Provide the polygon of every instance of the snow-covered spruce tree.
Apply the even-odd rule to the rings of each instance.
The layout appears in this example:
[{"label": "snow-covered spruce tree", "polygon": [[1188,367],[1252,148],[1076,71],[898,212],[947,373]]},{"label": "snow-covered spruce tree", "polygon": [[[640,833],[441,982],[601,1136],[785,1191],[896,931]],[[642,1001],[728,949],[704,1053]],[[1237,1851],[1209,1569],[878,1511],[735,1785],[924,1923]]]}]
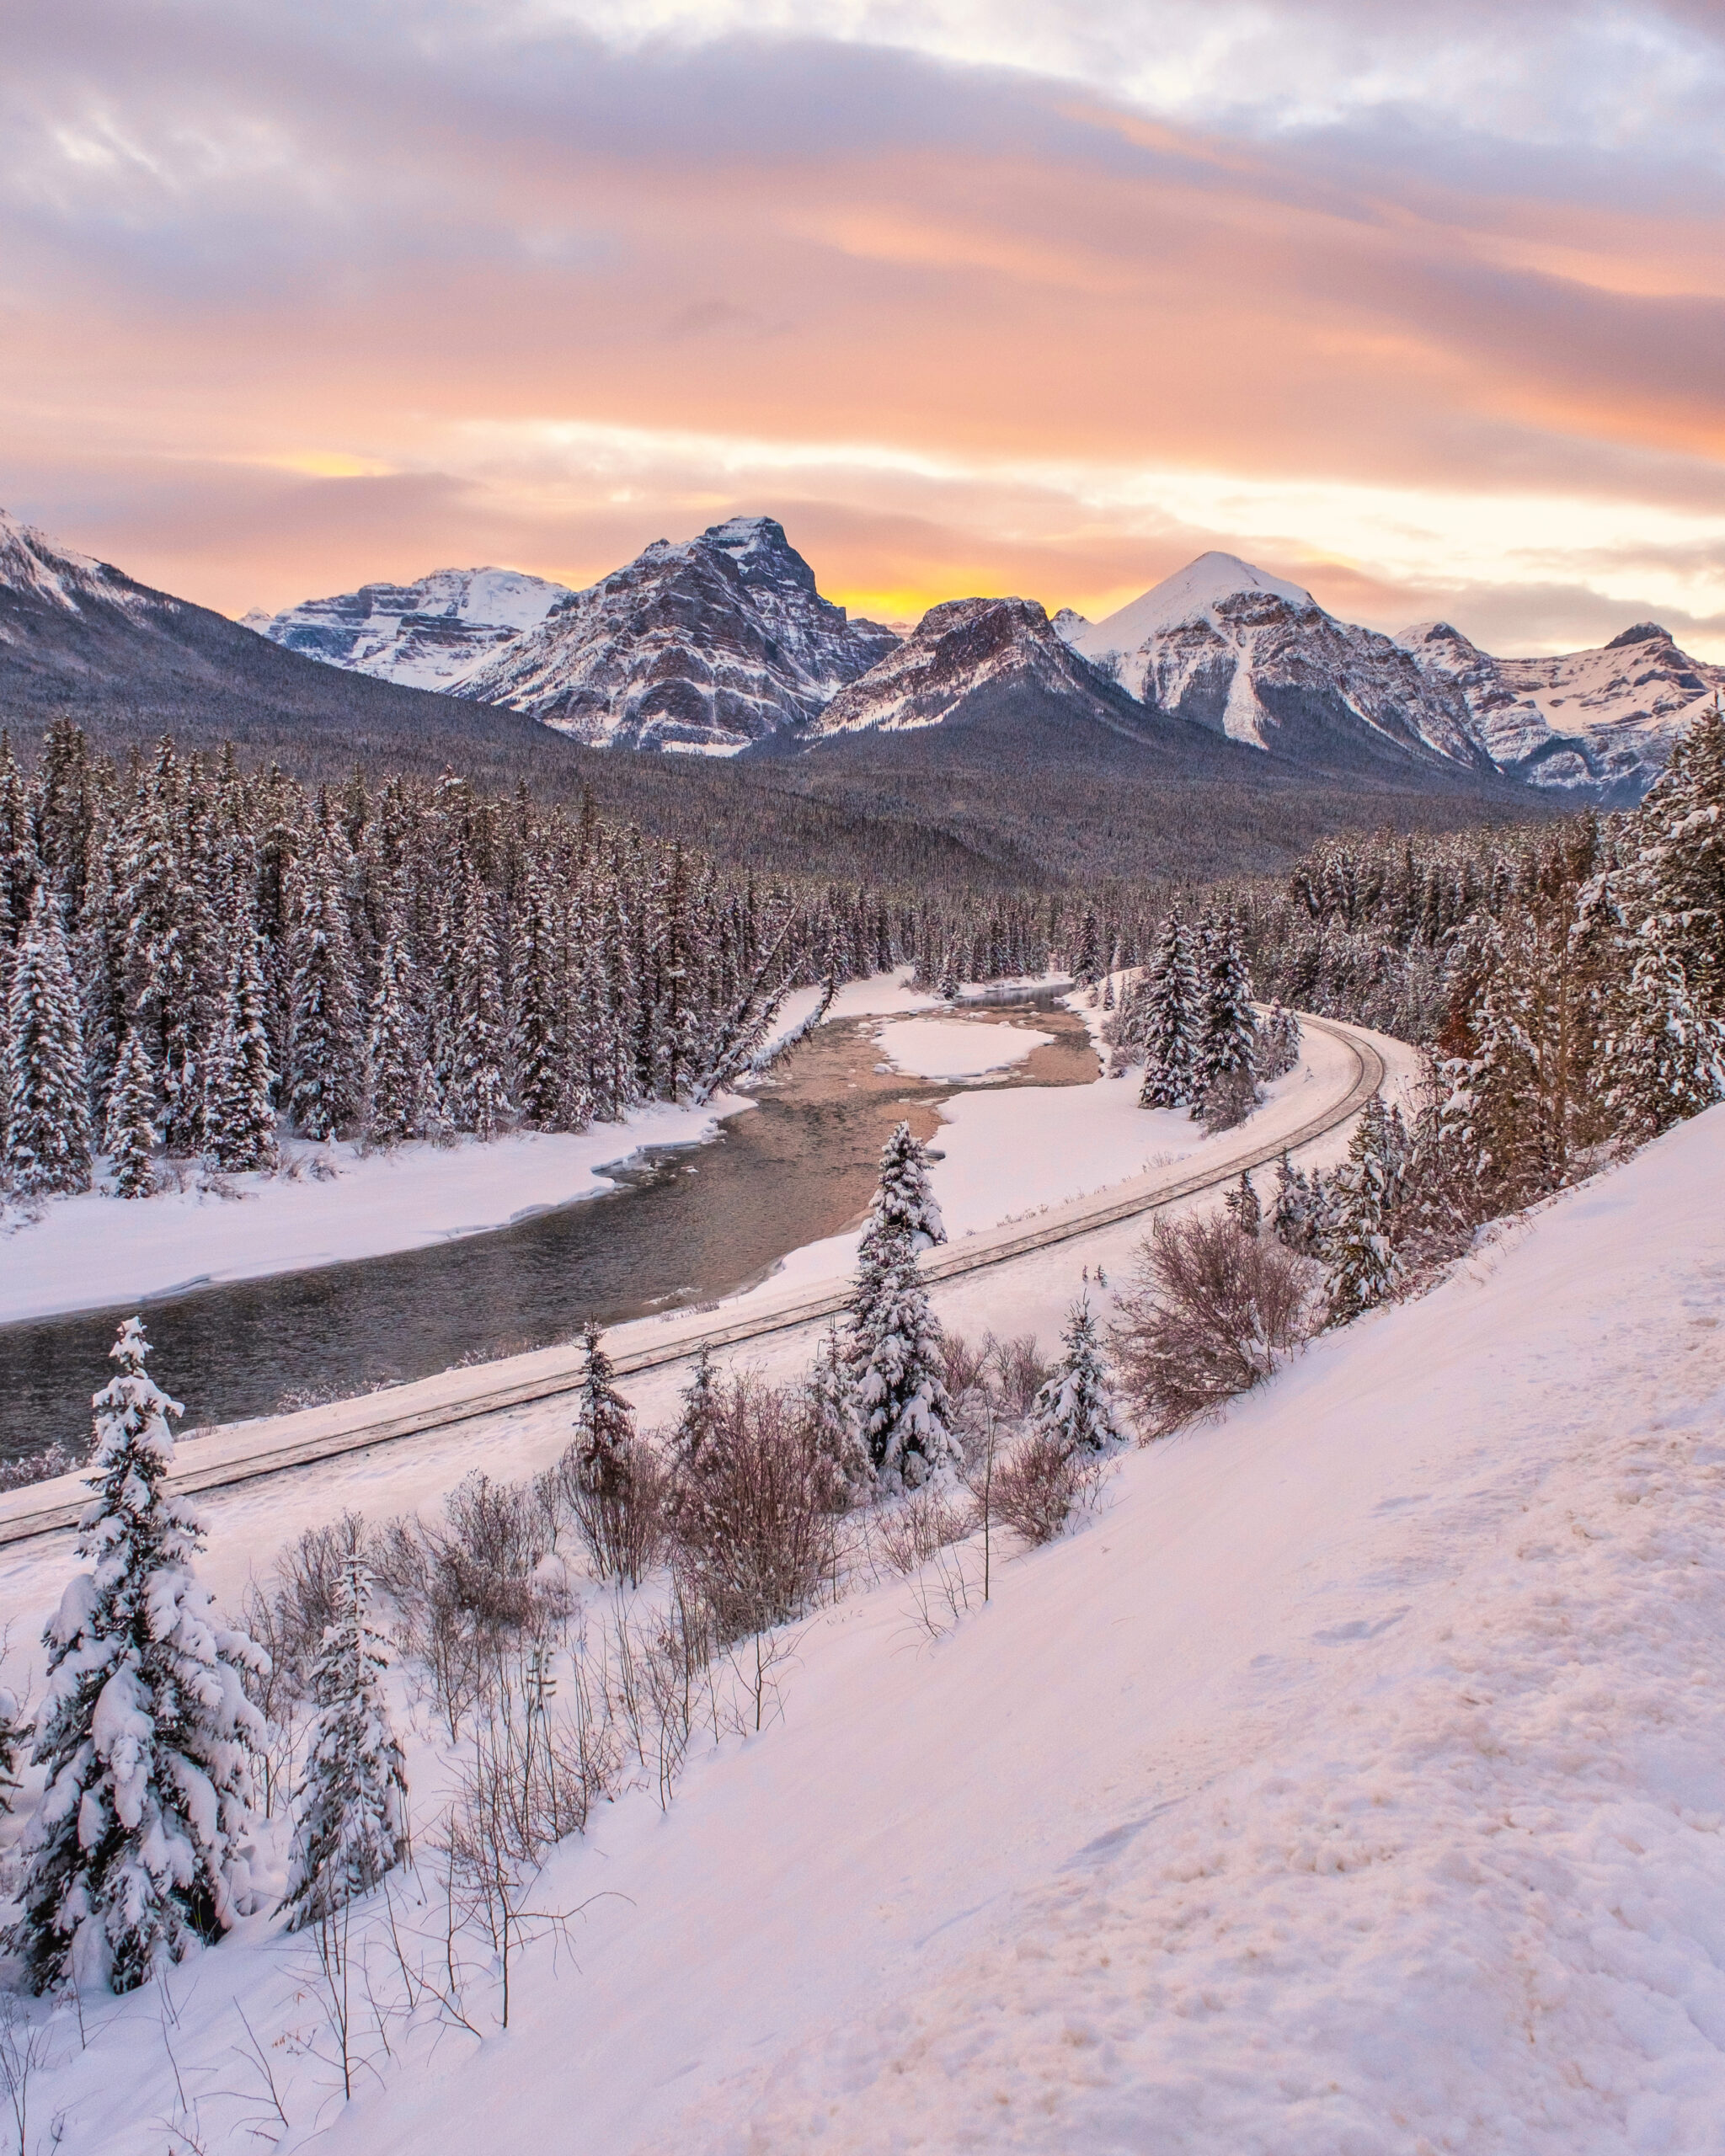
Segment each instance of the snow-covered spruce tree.
[{"label": "snow-covered spruce tree", "polygon": [[87,1190],[91,1180],[90,1121],[85,1077],[79,1000],[67,956],[57,903],[45,884],[37,887],[23,940],[15,957],[8,1002],[8,1060],[4,1162],[6,1179],[15,1191],[26,1197]]},{"label": "snow-covered spruce tree", "polygon": [[516,1095],[524,1123],[535,1129],[556,1131],[574,1127],[574,1087],[571,1085],[566,969],[559,926],[548,880],[537,867],[530,871],[519,928],[514,1017],[510,1041]]},{"label": "snow-covered spruce tree", "polygon": [[226,988],[224,1016],[214,1058],[206,1111],[210,1154],[219,1167],[238,1172],[272,1167],[277,1157],[275,1087],[265,1021],[266,998],[255,936],[248,923],[238,931]]},{"label": "snow-covered spruce tree", "polygon": [[1651,939],[1636,952],[1631,975],[1614,1003],[1606,1042],[1607,1099],[1617,1116],[1621,1139],[1628,1145],[1637,1145],[1725,1098],[1725,1020],[1704,1013],[1691,994],[1682,960],[1674,951]]},{"label": "snow-covered spruce tree", "polygon": [[1402,1276],[1402,1267],[1391,1235],[1391,1222],[1398,1197],[1404,1147],[1398,1121],[1387,1115],[1380,1097],[1375,1095],[1364,1109],[1332,1186],[1324,1252],[1329,1275],[1328,1304],[1331,1322],[1343,1323],[1391,1297]]},{"label": "snow-covered spruce tree", "polygon": [[151,1157],[158,1141],[155,1113],[156,1090],[154,1076],[138,1029],[134,1026],[126,1030],[109,1095],[103,1148],[109,1161],[113,1191],[125,1199],[147,1196],[154,1186]]},{"label": "snow-covered spruce tree", "polygon": [[1134,1005],[1137,1036],[1142,1048],[1145,1074],[1140,1094],[1140,1106],[1170,1109],[1194,1100],[1201,1015],[1199,983],[1189,933],[1178,910],[1172,910],[1163,922],[1152,961]]},{"label": "snow-covered spruce tree", "polygon": [[927,1148],[912,1136],[908,1123],[899,1123],[882,1150],[878,1186],[862,1235],[862,1249],[885,1237],[904,1236],[917,1251],[947,1241],[939,1206],[929,1186]]},{"label": "snow-covered spruce tree", "polygon": [[1248,1171],[1242,1170],[1236,1183],[1224,1197],[1225,1209],[1242,1234],[1255,1237],[1259,1233],[1262,1225],[1262,1207]]},{"label": "snow-covered spruce tree", "polygon": [[0,1812],[11,1812],[21,1782],[18,1769],[19,1753],[32,1730],[16,1695],[8,1689],[0,1687]]},{"label": "snow-covered spruce tree", "polygon": [[312,1675],[316,1713],[306,1737],[305,1763],[295,1798],[296,1826],[283,1906],[291,1930],[313,1924],[373,1888],[409,1854],[404,1757],[393,1732],[382,1681],[387,1659],[383,1637],[368,1620],[369,1583],[362,1560],[355,1555],[344,1565],[339,1616],[327,1629]]},{"label": "snow-covered spruce tree", "polygon": [[1278,1001],[1273,1002],[1262,1027],[1258,1047],[1256,1077],[1268,1084],[1295,1069],[1299,1062],[1301,1037],[1298,1017]]},{"label": "snow-covered spruce tree", "polygon": [[1242,954],[1237,926],[1231,918],[1213,923],[1204,939],[1200,1017],[1195,1060],[1194,1097],[1201,1105],[1214,1087],[1232,1082],[1251,1088],[1255,1080],[1258,1023],[1252,1005],[1252,986]]},{"label": "snow-covered spruce tree", "polygon": [[587,1486],[596,1490],[607,1486],[625,1472],[635,1439],[634,1409],[616,1390],[614,1367],[603,1347],[601,1328],[590,1321],[580,1337],[586,1361],[574,1417],[575,1445],[579,1471]]},{"label": "snow-covered spruce tree", "polygon": [[941,1334],[909,1238],[894,1234],[879,1239],[859,1266],[855,1293],[856,1322],[852,1364],[858,1422],[880,1488],[888,1494],[920,1486],[961,1456],[953,1430],[954,1411],[943,1381]]},{"label": "snow-covered spruce tree", "polygon": [[470,862],[462,890],[459,942],[455,963],[453,1058],[446,1093],[447,1109],[456,1128],[488,1139],[498,1134],[510,1109],[505,1070],[507,1033],[496,939],[486,894]]},{"label": "snow-covered spruce tree", "polygon": [[835,1492],[847,1510],[868,1504],[875,1492],[874,1468],[860,1428],[853,1380],[845,1342],[836,1319],[830,1321],[803,1386],[804,1406],[815,1433],[817,1449],[832,1470]]},{"label": "snow-covered spruce tree", "polygon": [[288,1108],[303,1136],[325,1140],[359,1121],[364,1107],[363,1040],[343,889],[343,864],[348,851],[338,826],[323,830],[296,867],[289,944],[291,1043],[286,1081]]},{"label": "snow-covered spruce tree", "polygon": [[254,1755],[265,1736],[261,1717],[243,1692],[242,1671],[263,1667],[261,1653],[244,1635],[220,1627],[191,1565],[203,1532],[197,1516],[163,1486],[174,1451],[166,1417],[181,1412],[147,1376],[145,1330],[136,1317],[122,1324],[112,1355],[117,1374],[93,1399],[96,1443],[77,1550],[91,1567],[73,1577],[45,1633],[49,1673],[32,1757],[48,1769],[46,1790],[22,1844],[21,1913],[8,1937],[37,1992],[66,1980],[128,1991],[200,1941],[211,1941],[251,1904],[244,1846],[249,1833]]},{"label": "snow-covered spruce tree", "polygon": [[679,1470],[698,1472],[713,1439],[721,1413],[717,1379],[709,1348],[703,1342],[698,1350],[691,1374],[690,1381],[681,1396],[681,1412],[673,1435],[672,1451]]},{"label": "snow-covered spruce tree", "polygon": [[1322,1193],[1303,1171],[1294,1166],[1285,1151],[1279,1161],[1277,1187],[1269,1219],[1274,1238],[1287,1248],[1302,1255],[1311,1254],[1319,1239],[1323,1209]]},{"label": "snow-covered spruce tree", "polygon": [[370,1091],[368,1132],[374,1143],[387,1146],[419,1136],[425,1129],[428,1080],[425,1029],[414,998],[414,976],[399,905],[393,910],[386,932],[371,1010],[367,1048]]},{"label": "snow-covered spruce tree", "polygon": [[1124,1441],[1117,1421],[1107,1364],[1087,1295],[1072,1307],[1063,1335],[1063,1353],[1036,1396],[1028,1422],[1033,1434],[1055,1440],[1065,1452],[1103,1453]]},{"label": "snow-covered spruce tree", "polygon": [[1725,1019],[1725,708],[1717,707],[1696,718],[1674,749],[1668,768],[1648,794],[1638,816],[1642,843],[1627,883],[1626,914],[1637,949],[1651,947],[1680,963],[1690,1006],[1703,1018]]}]

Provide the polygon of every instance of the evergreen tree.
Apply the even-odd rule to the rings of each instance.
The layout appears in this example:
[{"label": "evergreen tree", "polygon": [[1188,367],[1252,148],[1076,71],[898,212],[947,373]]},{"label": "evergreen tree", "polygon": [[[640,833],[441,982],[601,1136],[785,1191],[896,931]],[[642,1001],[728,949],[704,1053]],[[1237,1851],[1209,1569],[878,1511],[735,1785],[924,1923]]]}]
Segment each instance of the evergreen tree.
[{"label": "evergreen tree", "polygon": [[0,1813],[12,1811],[21,1781],[17,1769],[19,1749],[31,1733],[31,1726],[23,1714],[18,1697],[8,1689],[0,1688]]},{"label": "evergreen tree", "polygon": [[1331,1193],[1326,1250],[1330,1279],[1329,1307],[1332,1323],[1343,1323],[1391,1297],[1402,1276],[1402,1267],[1391,1236],[1391,1224],[1397,1206],[1404,1148],[1398,1123],[1386,1113],[1381,1099],[1375,1095],[1363,1111]]},{"label": "evergreen tree", "polygon": [[467,867],[461,910],[461,942],[456,961],[454,1054],[446,1095],[448,1111],[456,1127],[489,1139],[498,1133],[510,1108],[505,1066],[507,1033],[495,937],[485,895],[471,862]]},{"label": "evergreen tree", "polygon": [[720,1403],[710,1348],[704,1342],[697,1351],[689,1382],[681,1396],[682,1410],[673,1436],[673,1454],[680,1469],[699,1471],[710,1450],[720,1418]]},{"label": "evergreen tree", "polygon": [[1199,1102],[1217,1084],[1236,1079],[1251,1086],[1255,1074],[1258,1026],[1251,1000],[1252,990],[1235,922],[1226,919],[1213,925],[1206,938],[1201,988],[1201,1015],[1195,1054],[1194,1093]]},{"label": "evergreen tree", "polygon": [[834,1484],[847,1510],[868,1504],[874,1495],[875,1480],[873,1463],[860,1429],[855,1392],[845,1343],[836,1320],[831,1320],[804,1385],[804,1405],[815,1430],[819,1450],[833,1471]]},{"label": "evergreen tree", "polygon": [[1293,1070],[1299,1062],[1301,1037],[1298,1017],[1278,1001],[1273,1002],[1262,1028],[1258,1048],[1256,1075],[1266,1084]]},{"label": "evergreen tree", "polygon": [[381,957],[376,991],[372,1000],[367,1048],[370,1086],[369,1133],[374,1142],[388,1146],[421,1135],[425,1124],[427,1077],[424,1027],[414,1001],[414,974],[400,905],[392,910]]},{"label": "evergreen tree", "polygon": [[916,1252],[947,1241],[940,1209],[929,1185],[927,1156],[925,1146],[913,1137],[907,1122],[898,1123],[882,1150],[878,1185],[862,1238],[864,1248],[884,1237],[902,1236]]},{"label": "evergreen tree", "polygon": [[369,1584],[362,1561],[356,1555],[345,1561],[338,1620],[326,1629],[312,1678],[317,1713],[307,1735],[304,1767],[296,1796],[296,1828],[284,1903],[291,1930],[313,1924],[373,1888],[409,1855],[407,1792],[403,1754],[393,1732],[382,1680],[387,1662],[383,1637],[368,1620]]},{"label": "evergreen tree", "polygon": [[1278,1184],[1271,1215],[1272,1233],[1285,1247],[1301,1254],[1311,1253],[1319,1238],[1322,1194],[1301,1170],[1295,1166],[1285,1151],[1279,1161]]},{"label": "evergreen tree", "polygon": [[627,1480],[635,1438],[634,1409],[616,1390],[614,1368],[603,1347],[601,1329],[590,1321],[581,1333],[585,1364],[574,1419],[577,1465],[584,1486],[601,1496],[621,1487]]},{"label": "evergreen tree", "polygon": [[1028,1417],[1031,1432],[1055,1440],[1066,1452],[1102,1453],[1124,1441],[1116,1419],[1114,1403],[1095,1320],[1086,1296],[1071,1307],[1063,1336],[1064,1353],[1039,1390]]},{"label": "evergreen tree", "polygon": [[953,1431],[953,1410],[943,1383],[940,1327],[932,1315],[911,1237],[901,1231],[865,1237],[853,1290],[851,1369],[858,1422],[879,1486],[889,1492],[916,1487],[959,1456]]},{"label": "evergreen tree", "polygon": [[1622,1139],[1637,1145],[1725,1098],[1725,1020],[1703,1013],[1692,996],[1681,960],[1675,952],[1651,940],[1639,950],[1616,1006],[1607,1042],[1610,1103],[1618,1110]]},{"label": "evergreen tree", "polygon": [[275,1087],[265,1021],[266,996],[254,933],[248,922],[237,934],[226,987],[224,1017],[215,1054],[206,1113],[211,1157],[220,1167],[236,1172],[272,1167],[277,1158]]},{"label": "evergreen tree", "polygon": [[1249,1237],[1257,1238],[1262,1226],[1262,1208],[1248,1171],[1242,1170],[1236,1185],[1225,1196],[1224,1207],[1241,1232]]},{"label": "evergreen tree", "polygon": [[1143,1107],[1168,1108],[1189,1103],[1195,1097],[1200,1017],[1199,988],[1189,935],[1178,910],[1171,910],[1162,925],[1154,957],[1134,1008],[1143,1051],[1145,1074],[1139,1100]]},{"label": "evergreen tree", "polygon": [[114,1192],[125,1199],[147,1196],[154,1187],[151,1156],[158,1139],[155,1119],[156,1086],[153,1074],[138,1028],[131,1026],[126,1032],[110,1092],[102,1149],[109,1157]]},{"label": "evergreen tree", "polygon": [[57,905],[45,884],[38,887],[14,965],[8,1001],[8,1057],[5,1152],[6,1178],[21,1195],[67,1193],[88,1189],[91,1177],[90,1123],[84,1070],[79,999],[70,968]]},{"label": "evergreen tree", "polygon": [[537,867],[529,873],[522,919],[515,1012],[510,1045],[515,1075],[515,1090],[523,1120],[533,1129],[558,1130],[576,1127],[573,1108],[565,976],[561,942],[548,881]]},{"label": "evergreen tree", "polygon": [[296,865],[290,948],[291,1043],[287,1086],[288,1107],[302,1134],[315,1140],[326,1140],[359,1121],[364,1107],[363,1046],[341,874],[345,844],[327,828],[305,858]]},{"label": "evergreen tree", "polygon": [[147,1376],[144,1327],[135,1317],[121,1326],[112,1354],[117,1374],[94,1398],[96,1443],[77,1550],[92,1568],[75,1577],[45,1633],[49,1675],[32,1757],[48,1769],[47,1789],[23,1844],[22,1912],[9,1938],[37,1992],[67,1980],[130,1990],[200,1940],[212,1940],[250,1905],[243,1848],[249,1834],[253,1759],[264,1726],[242,1689],[242,1671],[267,1665],[245,1636],[220,1628],[191,1566],[203,1533],[197,1516],[164,1487],[174,1451],[166,1417],[181,1412]]}]

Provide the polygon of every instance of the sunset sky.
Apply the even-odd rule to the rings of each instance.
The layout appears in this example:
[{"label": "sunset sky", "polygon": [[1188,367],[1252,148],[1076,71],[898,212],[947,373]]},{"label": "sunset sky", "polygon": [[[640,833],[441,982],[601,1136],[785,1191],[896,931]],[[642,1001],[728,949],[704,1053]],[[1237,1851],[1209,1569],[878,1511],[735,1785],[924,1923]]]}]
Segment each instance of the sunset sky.
[{"label": "sunset sky", "polygon": [[0,504],[149,581],[235,614],[451,563],[505,563],[584,584],[640,550],[740,511],[778,515],[832,597],[889,620],[961,594],[1012,591],[1098,616],[1212,545],[1306,583],[1333,611],[1390,629],[1439,612],[1506,654],[1592,644],[1651,615],[1699,655],[1725,659],[1725,9],[1717,0],[1570,6],[1509,0],[39,0],[3,9],[0,243]]}]

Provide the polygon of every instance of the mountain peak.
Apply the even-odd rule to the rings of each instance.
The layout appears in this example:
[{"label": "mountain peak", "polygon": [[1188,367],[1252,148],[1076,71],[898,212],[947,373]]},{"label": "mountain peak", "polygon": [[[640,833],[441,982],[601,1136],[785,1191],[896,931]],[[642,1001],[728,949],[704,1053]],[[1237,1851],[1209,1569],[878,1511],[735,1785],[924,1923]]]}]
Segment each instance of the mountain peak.
[{"label": "mountain peak", "polygon": [[1610,640],[1604,648],[1614,649],[1643,643],[1659,641],[1671,642],[1670,633],[1661,625],[1650,621],[1633,625]]},{"label": "mountain peak", "polygon": [[1317,604],[1306,589],[1270,575],[1231,553],[1214,550],[1200,555],[1185,567],[1071,640],[1091,658],[1135,650],[1151,635],[1213,618],[1218,604],[1247,595],[1258,595],[1280,600],[1303,612]]}]

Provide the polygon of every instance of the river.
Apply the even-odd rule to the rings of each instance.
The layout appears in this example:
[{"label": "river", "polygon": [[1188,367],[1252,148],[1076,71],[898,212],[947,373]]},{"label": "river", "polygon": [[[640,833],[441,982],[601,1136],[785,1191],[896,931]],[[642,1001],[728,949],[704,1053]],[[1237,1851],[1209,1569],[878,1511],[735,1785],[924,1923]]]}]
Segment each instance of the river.
[{"label": "river", "polygon": [[[590,1319],[607,1326],[673,1308],[700,1307],[757,1283],[789,1252],[857,1224],[873,1193],[882,1144],[900,1118],[925,1140],[939,1128],[938,1105],[966,1086],[881,1070],[873,1018],[822,1026],[751,1087],[756,1105],[724,1119],[715,1139],[699,1146],[654,1149],[610,1174],[620,1187],[606,1195],[554,1207],[500,1229],[393,1254],[199,1289],[144,1302],[153,1377],[186,1406],[186,1427],[207,1426],[363,1392],[569,1339]],[[90,1395],[107,1377],[106,1352],[131,1305],[0,1326],[0,1459],[32,1454],[56,1442],[80,1450],[88,1443]],[[1054,1036],[991,1086],[1087,1083],[1097,1067],[1082,1021],[1060,1006],[1056,990],[1017,991],[985,998],[988,1019],[1029,1023]]]}]

